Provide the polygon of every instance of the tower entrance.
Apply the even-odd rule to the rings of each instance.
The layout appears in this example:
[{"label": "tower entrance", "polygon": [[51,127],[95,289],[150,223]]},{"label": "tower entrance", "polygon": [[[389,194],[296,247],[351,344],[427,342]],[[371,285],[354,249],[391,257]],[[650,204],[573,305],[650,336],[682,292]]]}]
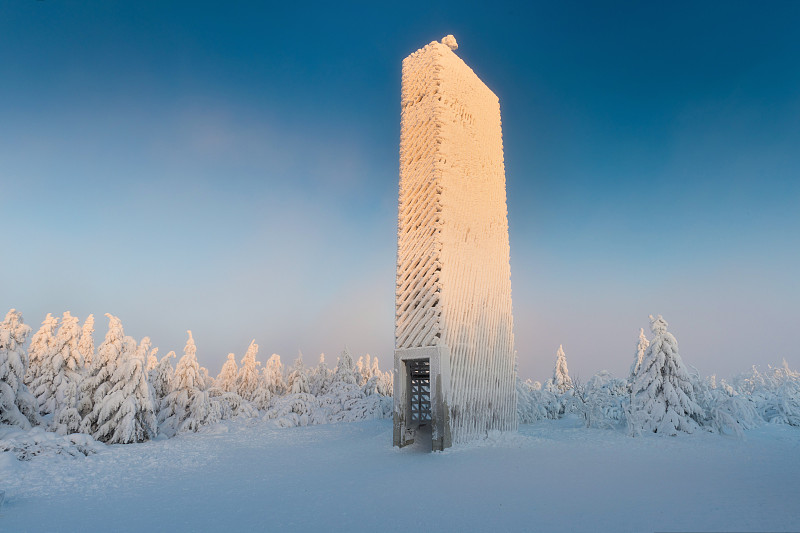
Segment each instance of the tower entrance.
[{"label": "tower entrance", "polygon": [[431,420],[430,374],[430,359],[420,359],[418,360],[411,360],[406,363],[409,375],[408,381],[409,391],[408,390],[410,421],[410,427],[417,428],[430,424]]}]

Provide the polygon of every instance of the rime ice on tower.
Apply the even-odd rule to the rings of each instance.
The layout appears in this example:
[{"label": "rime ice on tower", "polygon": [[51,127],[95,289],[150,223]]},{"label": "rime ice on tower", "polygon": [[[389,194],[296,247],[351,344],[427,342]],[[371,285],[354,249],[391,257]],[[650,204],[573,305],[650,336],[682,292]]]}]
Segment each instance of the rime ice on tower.
[{"label": "rime ice on tower", "polygon": [[499,100],[453,51],[458,46],[450,34],[439,43],[433,42],[403,60],[395,339],[394,446],[410,445],[424,425],[432,428],[432,449],[440,449],[484,435],[491,430],[516,430],[517,421],[507,213]]}]

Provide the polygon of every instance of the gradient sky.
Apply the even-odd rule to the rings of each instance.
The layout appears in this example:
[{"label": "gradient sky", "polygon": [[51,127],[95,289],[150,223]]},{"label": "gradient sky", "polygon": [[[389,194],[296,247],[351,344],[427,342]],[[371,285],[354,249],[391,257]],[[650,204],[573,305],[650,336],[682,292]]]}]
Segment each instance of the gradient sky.
[{"label": "gradient sky", "polygon": [[346,343],[356,355],[371,352],[387,370],[392,359],[401,60],[416,49],[451,32],[458,38],[460,55],[500,98],[503,118],[516,341],[521,376],[542,380],[550,376],[558,345],[563,343],[572,374],[586,377],[603,368],[624,376],[633,358],[638,332],[651,313],[664,315],[678,339],[683,359],[704,373],[726,375],[782,360],[800,367],[797,334],[800,279],[800,2],[610,2],[438,3],[434,2],[294,3],[19,0],[0,2],[0,219],[4,240],[0,257],[0,308],[18,307],[35,330],[47,312],[97,316],[97,342],[106,332],[105,312],[118,314],[130,336],[150,336],[162,352],[183,350],[186,329],[193,329],[200,362],[216,375],[230,350],[240,359],[252,337],[261,345],[261,361],[275,351],[291,362],[301,349],[310,364],[324,351],[332,361]]}]

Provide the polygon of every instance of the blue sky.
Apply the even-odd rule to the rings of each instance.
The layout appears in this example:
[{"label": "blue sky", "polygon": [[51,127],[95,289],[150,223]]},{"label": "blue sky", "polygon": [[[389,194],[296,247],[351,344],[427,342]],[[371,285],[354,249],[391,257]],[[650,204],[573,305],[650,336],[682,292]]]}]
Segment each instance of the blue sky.
[{"label": "blue sky", "polygon": [[97,315],[97,341],[104,335],[106,311],[121,316],[128,335],[150,335],[163,352],[183,349],[186,328],[194,330],[200,362],[216,373],[230,350],[240,358],[252,337],[260,344],[262,360],[275,351],[291,361],[301,349],[310,363],[323,351],[333,360],[346,342],[356,354],[371,353],[388,369],[392,350],[401,59],[418,48],[451,32],[460,42],[458,53],[500,98],[503,117],[516,337],[522,376],[542,380],[550,374],[558,345],[563,343],[572,372],[585,377],[601,369],[626,373],[648,313],[664,314],[679,342],[683,359],[703,372],[725,375],[785,359],[800,367],[800,350],[794,340],[800,291],[800,140],[800,2],[634,3],[623,2],[278,4],[186,2],[72,2],[49,0],[0,3],[0,217],[6,241],[0,264],[0,305],[20,309],[35,328],[47,312]]}]

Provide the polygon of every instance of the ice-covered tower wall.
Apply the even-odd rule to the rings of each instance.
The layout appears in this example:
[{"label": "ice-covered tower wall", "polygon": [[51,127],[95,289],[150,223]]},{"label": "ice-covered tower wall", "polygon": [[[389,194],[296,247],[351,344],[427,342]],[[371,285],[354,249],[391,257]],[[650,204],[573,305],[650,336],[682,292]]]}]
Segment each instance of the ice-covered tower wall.
[{"label": "ice-covered tower wall", "polygon": [[[481,436],[489,430],[516,430],[516,396],[507,212],[499,99],[454,52],[455,40],[450,36],[441,43],[433,42],[403,60],[395,340],[395,375],[403,372],[403,360],[417,353],[442,354],[444,363],[437,366],[431,358],[431,380],[437,370],[445,373],[438,385],[431,384],[431,401],[437,405],[446,427],[434,425],[434,447],[442,447]],[[404,413],[404,381],[396,378],[395,445],[403,445]],[[437,430],[451,433],[443,443]]]}]

